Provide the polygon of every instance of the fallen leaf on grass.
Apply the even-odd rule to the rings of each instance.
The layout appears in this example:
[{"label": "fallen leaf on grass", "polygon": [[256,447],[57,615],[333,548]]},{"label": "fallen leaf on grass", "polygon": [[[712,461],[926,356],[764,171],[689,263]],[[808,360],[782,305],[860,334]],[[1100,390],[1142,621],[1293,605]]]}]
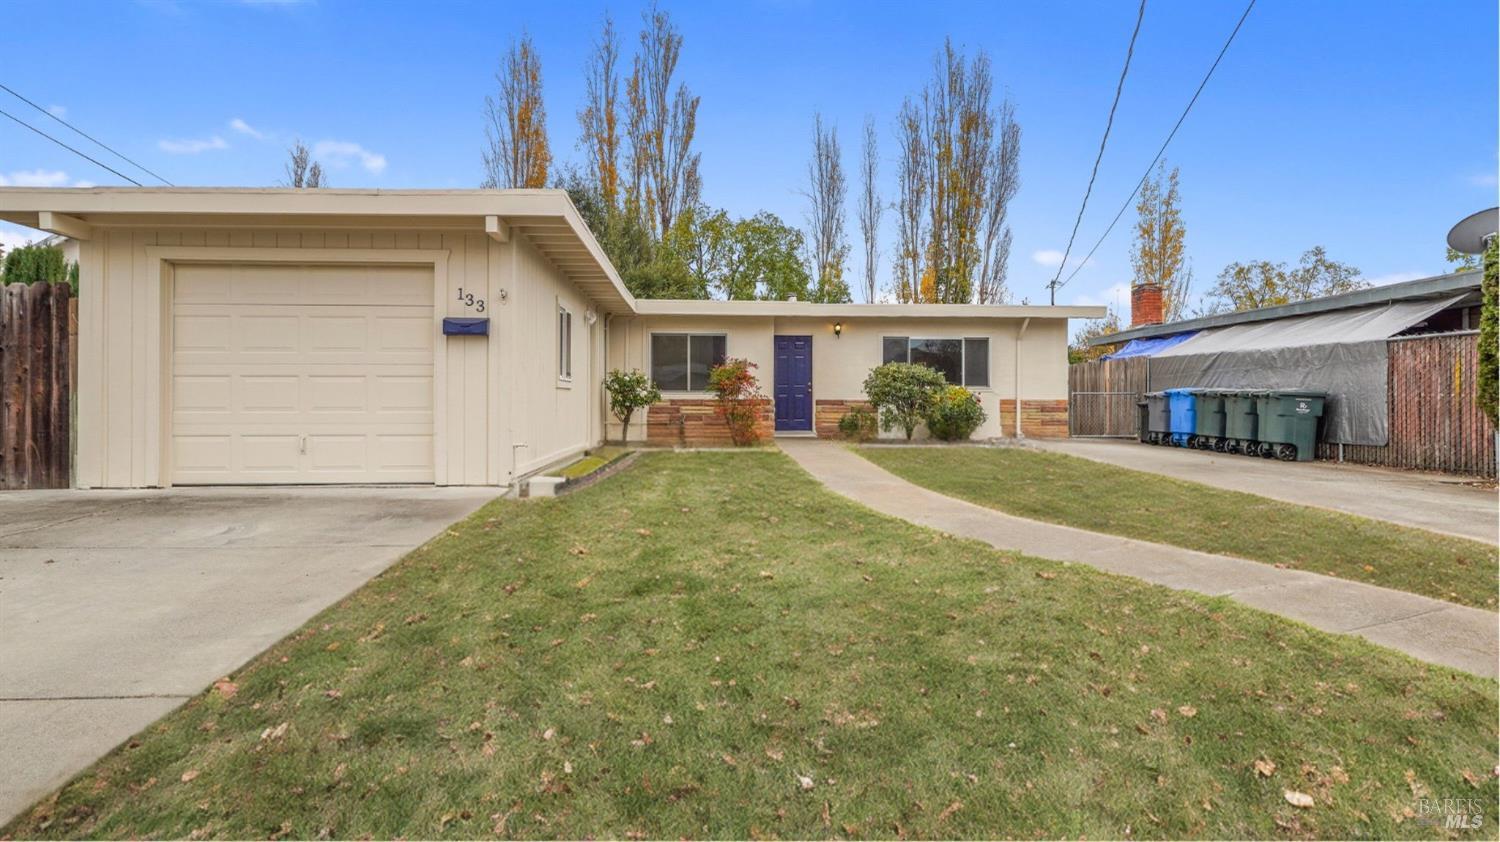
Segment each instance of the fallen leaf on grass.
[{"label": "fallen leaf on grass", "polygon": [[644,537],[649,537],[652,535],[652,531],[649,529],[643,528],[639,528],[635,530],[637,535]]},{"label": "fallen leaf on grass", "polygon": [[260,736],[261,741],[280,739],[285,736],[289,728],[289,722],[283,722],[274,727],[269,727],[263,730]]},{"label": "fallen leaf on grass", "polygon": [[1177,710],[1180,715],[1186,718],[1196,717],[1197,709],[1189,705],[1182,705]]},{"label": "fallen leaf on grass", "polygon": [[591,574],[584,577],[575,583],[574,587],[578,589],[583,589],[588,587],[594,577]]},{"label": "fallen leaf on grass", "polygon": [[939,824],[944,822],[964,807],[961,801],[954,801],[941,811],[935,820]]},{"label": "fallen leaf on grass", "polygon": [[1274,772],[1276,768],[1276,764],[1268,759],[1257,759],[1253,764],[1256,773],[1263,777],[1270,777]]},{"label": "fallen leaf on grass", "polygon": [[726,765],[733,767],[737,766],[737,761],[732,755],[724,754],[721,758]]},{"label": "fallen leaf on grass", "polygon": [[1293,806],[1304,809],[1313,807],[1315,802],[1312,796],[1301,792],[1290,790],[1285,790],[1283,794],[1286,801]]},{"label": "fallen leaf on grass", "polygon": [[1043,571],[1038,571],[1035,577],[1047,580],[1052,580],[1056,578],[1056,574],[1051,572]]},{"label": "fallen leaf on grass", "polygon": [[1151,709],[1150,714],[1151,718],[1160,723],[1165,724],[1168,720],[1168,716],[1164,709]]},{"label": "fallen leaf on grass", "polygon": [[797,775],[796,778],[801,790],[806,791],[812,790],[815,786],[814,781],[810,776],[802,775]]},{"label": "fallen leaf on grass", "polygon": [[186,771],[182,774],[180,780],[184,783],[188,783],[197,778],[200,774],[199,770],[194,769]]},{"label": "fallen leaf on grass", "polygon": [[555,729],[549,728],[543,732],[542,737],[543,740],[551,740],[555,735]]},{"label": "fallen leaf on grass", "polygon": [[779,762],[784,758],[784,752],[778,749],[771,749],[769,748],[765,750],[765,755],[771,760]]},{"label": "fallen leaf on grass", "polygon": [[215,682],[213,686],[214,691],[224,700],[228,700],[234,697],[238,689],[237,685],[226,677]]}]

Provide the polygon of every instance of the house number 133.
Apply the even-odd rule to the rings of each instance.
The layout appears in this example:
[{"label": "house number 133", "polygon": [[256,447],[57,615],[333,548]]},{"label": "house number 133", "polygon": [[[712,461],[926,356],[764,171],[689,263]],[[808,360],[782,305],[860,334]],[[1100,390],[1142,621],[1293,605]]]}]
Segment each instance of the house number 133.
[{"label": "house number 133", "polygon": [[483,297],[477,297],[472,293],[461,287],[458,290],[457,299],[467,307],[475,309],[476,312],[485,312],[486,306]]}]

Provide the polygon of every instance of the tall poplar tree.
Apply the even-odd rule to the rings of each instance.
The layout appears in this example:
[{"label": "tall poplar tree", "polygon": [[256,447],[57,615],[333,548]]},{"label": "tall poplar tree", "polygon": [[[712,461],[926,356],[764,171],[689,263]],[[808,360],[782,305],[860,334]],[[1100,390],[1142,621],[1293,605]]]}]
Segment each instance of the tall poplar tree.
[{"label": "tall poplar tree", "polygon": [[543,99],[540,60],[529,35],[524,34],[511,45],[495,77],[499,87],[498,98],[486,96],[486,129],[487,149],[482,153],[486,176],[484,186],[492,188],[540,188],[546,185],[551,156],[546,129],[546,117]]},{"label": "tall poplar tree", "polygon": [[629,145],[628,159],[629,179],[626,185],[626,205],[659,240],[672,230],[677,214],[698,204],[701,189],[698,154],[692,150],[699,101],[682,82],[672,85],[683,42],[669,15],[653,5],[644,15],[644,26],[639,37],[639,46],[626,87],[626,134]]}]

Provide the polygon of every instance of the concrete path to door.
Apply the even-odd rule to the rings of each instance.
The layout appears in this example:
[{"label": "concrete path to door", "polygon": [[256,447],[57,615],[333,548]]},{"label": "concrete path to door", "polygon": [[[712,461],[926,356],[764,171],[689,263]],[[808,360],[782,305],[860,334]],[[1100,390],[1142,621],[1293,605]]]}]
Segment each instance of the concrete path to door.
[{"label": "concrete path to door", "polygon": [[214,489],[150,491],[0,492],[0,770],[0,825],[156,719],[238,667],[377,574],[406,553],[495,496],[495,489],[351,488]]},{"label": "concrete path to door", "polygon": [[1299,621],[1326,631],[1356,635],[1426,661],[1494,678],[1500,661],[1500,627],[1496,614],[1413,594],[1260,563],[1019,518],[934,492],[903,480],[836,443],[814,440],[777,440],[781,448],[810,473],[834,491],[879,512],[937,530],[1041,558],[1079,563],[1178,589],[1227,596],[1252,607]]},{"label": "concrete path to door", "polygon": [[1034,439],[1027,442],[1050,452],[1062,453],[1133,469],[1310,506],[1320,507],[1495,544],[1500,537],[1500,497],[1494,487],[1452,476],[1322,462],[1290,463],[1178,448],[1146,446],[1132,440],[1078,439]]}]

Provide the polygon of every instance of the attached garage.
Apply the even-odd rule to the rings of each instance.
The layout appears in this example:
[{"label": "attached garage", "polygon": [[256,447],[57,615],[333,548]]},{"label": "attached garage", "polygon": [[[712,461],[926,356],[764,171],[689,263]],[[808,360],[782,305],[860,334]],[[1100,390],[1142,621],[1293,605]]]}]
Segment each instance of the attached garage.
[{"label": "attached garage", "polygon": [[173,271],[171,338],[171,481],[175,484],[433,483],[434,280],[431,266],[184,264]]},{"label": "attached garage", "polygon": [[[179,188],[18,188],[0,187],[0,219],[65,235],[77,243],[79,275],[74,485],[83,488],[136,488],[180,485],[413,484],[503,486],[596,445],[603,436],[603,331],[611,315],[631,312],[633,301],[565,193],[551,190],[410,190]],[[573,328],[560,336],[562,314]]]}]

